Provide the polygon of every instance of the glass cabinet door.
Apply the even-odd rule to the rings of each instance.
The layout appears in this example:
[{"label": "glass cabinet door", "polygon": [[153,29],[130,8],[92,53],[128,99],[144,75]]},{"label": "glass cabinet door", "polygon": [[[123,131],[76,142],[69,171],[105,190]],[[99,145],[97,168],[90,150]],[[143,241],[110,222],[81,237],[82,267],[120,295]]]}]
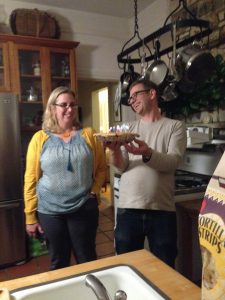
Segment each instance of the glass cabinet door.
[{"label": "glass cabinet door", "polygon": [[19,49],[18,52],[19,68],[20,90],[21,117],[22,131],[35,131],[40,129],[43,111],[42,90],[41,62],[40,54],[40,50],[23,49]]},{"label": "glass cabinet door", "polygon": [[59,86],[66,86],[70,87],[71,86],[70,77],[70,58],[68,53],[52,52],[50,54],[50,58],[51,78],[51,86],[52,90]]},{"label": "glass cabinet door", "polygon": [[0,90],[1,92],[10,91],[10,86],[9,69],[8,50],[6,43],[0,43]]},{"label": "glass cabinet door", "polygon": [[32,50],[27,50],[23,49],[25,50],[19,50],[18,54],[19,56],[19,61],[20,83],[20,98],[22,102],[41,102],[42,104],[42,84],[41,71],[40,52],[38,51]]},{"label": "glass cabinet door", "polygon": [[52,90],[59,86],[66,86],[74,88],[76,87],[75,56],[75,48],[63,48],[39,46],[33,45],[17,44],[15,48],[15,57],[17,57],[18,63],[17,70],[19,79],[15,85],[15,89],[19,97],[21,109],[21,117],[22,127],[24,131],[34,131],[39,129],[41,125],[40,122],[43,111]]}]

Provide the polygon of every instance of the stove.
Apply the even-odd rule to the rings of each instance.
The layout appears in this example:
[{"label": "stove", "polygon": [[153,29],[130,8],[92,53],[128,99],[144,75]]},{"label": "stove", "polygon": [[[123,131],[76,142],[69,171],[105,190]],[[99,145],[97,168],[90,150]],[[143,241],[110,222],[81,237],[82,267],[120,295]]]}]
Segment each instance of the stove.
[{"label": "stove", "polygon": [[219,146],[209,144],[205,144],[201,149],[187,149],[185,154],[183,160],[179,166],[175,174],[175,202],[185,201],[186,200],[203,199],[207,186],[216,167],[223,153]]},{"label": "stove", "polygon": [[211,176],[207,175],[198,174],[183,170],[177,170],[175,174],[175,202],[186,201],[184,200],[202,199],[203,197]]}]

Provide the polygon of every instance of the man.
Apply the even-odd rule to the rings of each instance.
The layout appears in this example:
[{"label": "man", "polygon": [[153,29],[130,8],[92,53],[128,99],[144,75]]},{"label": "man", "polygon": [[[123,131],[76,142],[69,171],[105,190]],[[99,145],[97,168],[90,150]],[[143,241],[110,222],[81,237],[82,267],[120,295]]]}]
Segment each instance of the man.
[{"label": "man", "polygon": [[116,228],[115,229],[115,244],[117,254],[143,249],[145,237],[147,237],[149,245],[150,251],[170,266],[174,267],[177,249],[176,217],[174,199],[174,173],[184,153],[186,146],[186,132],[185,125],[180,121],[163,117],[158,106],[157,95],[157,89],[155,85],[142,79],[133,83],[130,88],[130,96],[128,101],[132,108],[141,118],[129,124],[129,131],[140,134],[139,138],[128,144],[115,143],[107,143],[111,153],[111,163],[122,172],[120,183]]}]

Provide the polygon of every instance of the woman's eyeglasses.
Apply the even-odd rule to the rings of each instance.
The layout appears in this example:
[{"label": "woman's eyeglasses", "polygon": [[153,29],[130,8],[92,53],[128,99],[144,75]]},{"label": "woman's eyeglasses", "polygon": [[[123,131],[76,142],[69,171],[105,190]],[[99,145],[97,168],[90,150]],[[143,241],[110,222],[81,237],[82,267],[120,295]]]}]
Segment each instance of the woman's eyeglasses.
[{"label": "woman's eyeglasses", "polygon": [[58,106],[64,109],[68,109],[69,108],[74,109],[78,107],[78,105],[77,104],[72,102],[72,103],[67,104],[69,103],[56,103],[52,105],[57,106]]},{"label": "woman's eyeglasses", "polygon": [[144,89],[146,90],[142,90],[135,92],[134,92],[132,96],[128,98],[128,104],[131,105],[136,99],[139,94],[142,93],[150,91],[150,89]]}]

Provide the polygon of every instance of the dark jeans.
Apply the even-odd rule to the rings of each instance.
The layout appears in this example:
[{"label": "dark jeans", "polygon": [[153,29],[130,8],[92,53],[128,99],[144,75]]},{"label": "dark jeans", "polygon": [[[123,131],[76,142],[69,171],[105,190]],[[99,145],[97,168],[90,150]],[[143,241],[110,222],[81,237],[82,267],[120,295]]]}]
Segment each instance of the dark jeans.
[{"label": "dark jeans", "polygon": [[71,250],[72,250],[77,263],[82,263],[94,260],[97,258],[96,253],[96,243],[95,245],[98,222],[99,212],[97,200],[98,199],[90,198],[80,209],[75,212],[66,214],[50,215],[38,213],[40,223],[44,231],[49,252],[51,259],[51,264],[50,269],[53,270],[69,266],[70,262]]},{"label": "dark jeans", "polygon": [[150,251],[160,259],[169,265],[174,268],[176,255],[177,255],[177,239],[176,216],[176,212],[170,212],[155,210],[129,209],[124,209],[118,208],[117,213],[117,222],[115,230],[115,241],[117,254],[120,254],[137,250],[143,249],[145,237],[147,237]]}]

